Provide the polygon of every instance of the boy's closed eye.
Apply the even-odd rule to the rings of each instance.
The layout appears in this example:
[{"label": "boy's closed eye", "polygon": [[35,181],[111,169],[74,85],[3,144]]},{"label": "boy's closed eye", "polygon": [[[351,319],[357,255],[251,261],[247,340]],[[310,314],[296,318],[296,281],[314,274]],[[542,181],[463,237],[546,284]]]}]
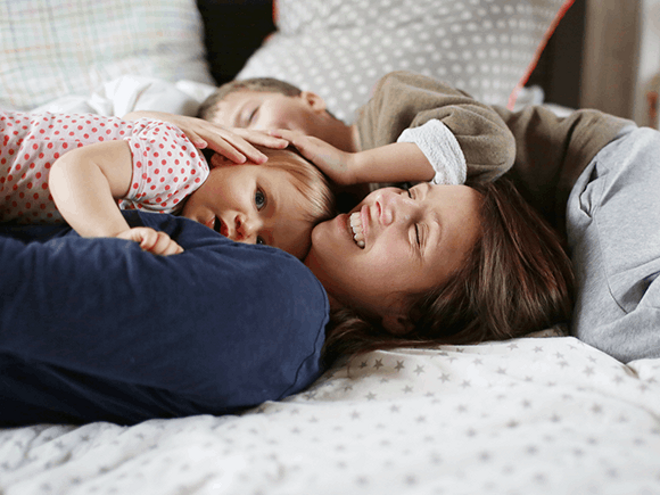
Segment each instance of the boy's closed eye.
[{"label": "boy's closed eye", "polygon": [[260,108],[259,104],[252,109],[247,111],[244,116],[243,115],[241,119],[240,126],[241,127],[247,128],[254,123],[258,114]]}]

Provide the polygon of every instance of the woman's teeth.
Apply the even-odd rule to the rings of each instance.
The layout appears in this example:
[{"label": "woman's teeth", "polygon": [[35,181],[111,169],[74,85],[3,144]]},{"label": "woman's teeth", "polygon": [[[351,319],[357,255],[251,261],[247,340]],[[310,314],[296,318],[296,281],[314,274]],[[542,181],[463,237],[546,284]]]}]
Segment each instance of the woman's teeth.
[{"label": "woman's teeth", "polygon": [[353,238],[356,243],[360,248],[364,248],[365,244],[361,217],[359,212],[354,212],[356,213],[351,214],[349,218],[351,229],[353,233]]}]

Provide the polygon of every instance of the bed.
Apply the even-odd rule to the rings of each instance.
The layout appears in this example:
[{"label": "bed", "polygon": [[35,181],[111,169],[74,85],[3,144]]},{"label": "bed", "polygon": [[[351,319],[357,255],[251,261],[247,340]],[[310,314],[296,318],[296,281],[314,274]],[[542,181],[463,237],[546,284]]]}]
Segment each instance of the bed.
[{"label": "bed", "polygon": [[[0,492],[4,495],[47,494],[334,494],[339,493],[482,494],[660,494],[660,359],[645,359],[623,363],[574,338],[549,329],[532,337],[477,345],[379,351],[336,363],[309,386],[280,400],[268,400],[239,413],[219,415],[201,414],[171,419],[151,419],[128,426],[105,420],[83,424],[44,424],[0,429]],[[574,2],[561,0],[487,0],[396,2],[388,0],[279,0],[275,2],[212,0],[145,0],[93,2],[48,0],[17,2],[2,0],[0,12],[0,109],[85,111],[118,115],[137,109],[155,109],[191,114],[217,82],[256,75],[281,77],[324,96],[338,117],[349,120],[381,73],[400,68],[423,71],[447,79],[488,102],[506,105],[537,103],[545,97],[539,87],[522,89],[530,77],[542,85],[553,61],[536,62],[552,31]]]}]

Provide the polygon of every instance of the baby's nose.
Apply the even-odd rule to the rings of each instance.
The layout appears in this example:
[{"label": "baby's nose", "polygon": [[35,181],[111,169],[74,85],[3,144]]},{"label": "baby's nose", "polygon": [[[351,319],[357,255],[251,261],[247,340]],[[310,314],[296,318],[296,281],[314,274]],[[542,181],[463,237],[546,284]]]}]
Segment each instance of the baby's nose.
[{"label": "baby's nose", "polygon": [[244,242],[256,242],[255,237],[256,239],[255,233],[257,229],[256,222],[255,220],[249,217],[239,215],[235,216],[235,229],[236,233],[237,241]]}]

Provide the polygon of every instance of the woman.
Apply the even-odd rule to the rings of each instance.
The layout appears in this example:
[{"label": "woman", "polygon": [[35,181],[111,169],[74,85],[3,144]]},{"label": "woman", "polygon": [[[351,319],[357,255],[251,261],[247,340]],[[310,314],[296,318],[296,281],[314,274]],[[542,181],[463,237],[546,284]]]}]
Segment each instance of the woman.
[{"label": "woman", "polygon": [[[428,345],[438,342],[462,343],[520,335],[523,331],[569,320],[570,268],[561,254],[554,234],[539,226],[547,240],[538,240],[521,217],[534,222],[530,207],[541,214],[566,242],[576,274],[576,299],[569,330],[572,335],[624,362],[640,359],[660,357],[660,294],[658,278],[660,271],[660,197],[657,193],[660,176],[657,158],[660,154],[660,133],[654,129],[637,127],[634,122],[593,110],[579,110],[560,118],[546,107],[526,107],[520,113],[496,108],[514,135],[516,144],[516,161],[506,176],[529,202],[529,207],[512,193],[506,201],[490,200],[486,190],[484,205],[497,204],[496,208],[484,207],[481,214],[482,235],[460,269],[447,281],[407,306],[410,344],[387,337],[372,347],[384,334],[375,335],[362,323],[376,315],[362,314],[360,320],[347,317],[343,327],[349,331],[330,333],[326,346],[341,351],[396,345]],[[472,184],[477,192],[484,186]],[[364,307],[352,309],[364,314]]]}]

